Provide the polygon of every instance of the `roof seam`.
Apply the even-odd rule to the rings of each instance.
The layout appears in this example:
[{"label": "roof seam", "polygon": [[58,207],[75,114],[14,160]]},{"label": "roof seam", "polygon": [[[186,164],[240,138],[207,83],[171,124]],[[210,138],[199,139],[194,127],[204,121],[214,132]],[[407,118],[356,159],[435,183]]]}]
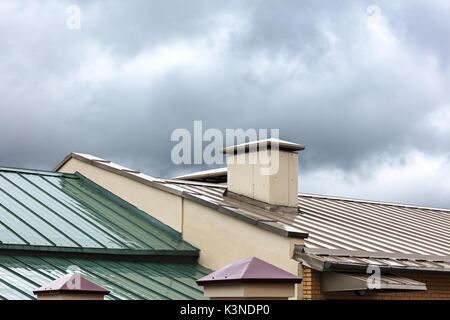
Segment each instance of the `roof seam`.
[{"label": "roof seam", "polygon": [[[178,240],[182,240],[181,234],[173,229],[134,206],[126,202],[115,195],[108,190],[94,183],[90,180],[79,173],[76,174],[81,178],[80,181],[97,190],[109,200],[113,202],[117,205],[125,210],[133,210],[139,213],[136,218],[142,219],[149,222],[152,226],[156,228],[162,232],[167,233]],[[144,229],[139,225],[128,219],[124,218],[132,223],[145,232],[153,236],[148,230]],[[117,211],[111,208],[112,211],[116,212]],[[159,239],[160,241],[165,242],[164,240]],[[107,206],[104,203],[103,206]],[[172,246],[167,243],[167,245]]]},{"label": "roof seam", "polygon": [[[119,216],[124,220],[133,225],[143,232],[151,237],[156,239],[161,242],[169,246],[170,248],[175,249],[174,245],[158,237],[157,237],[152,233],[146,229],[141,227],[141,226],[130,219],[129,219],[110,206],[105,204],[106,203],[101,203],[96,199],[92,197],[87,193],[82,190],[70,182],[68,183],[70,183],[76,188],[87,195],[89,197],[94,201],[105,207]],[[146,242],[144,242],[129,232],[127,233],[149,246],[152,246]],[[153,227],[157,228],[159,227],[152,224]],[[120,205],[116,203],[116,204],[120,206]]]},{"label": "roof seam", "polygon": [[[150,248],[154,249],[151,245],[143,241],[136,236],[130,232],[126,230],[121,226],[110,219],[106,218],[108,217],[103,216],[108,222],[115,226],[119,229],[125,234],[132,238],[142,245],[150,247]],[[70,182],[69,183],[73,188],[84,194],[94,202],[108,209],[112,212],[113,212],[122,218],[123,220],[128,221],[127,219],[123,218],[123,216],[97,200],[97,199],[93,198],[90,194],[79,188]],[[85,201],[78,198],[78,201],[82,202],[85,205],[98,214],[102,216],[102,215],[99,211],[99,210],[93,207]],[[147,230],[146,233],[148,233]]]},{"label": "roof seam", "polygon": [[39,175],[54,176],[70,178],[74,179],[78,178],[73,174],[69,173],[59,172],[44,170],[35,170],[22,168],[18,168],[1,166],[0,168],[0,172],[14,172],[28,174],[35,175]]},{"label": "roof seam", "polygon": [[[72,239],[55,226],[46,220],[44,219],[33,210],[26,205],[22,202],[17,200],[16,198],[11,196],[11,195],[0,188],[3,192],[8,194],[9,197],[32,213],[40,220],[55,230],[60,234],[71,242],[80,247],[83,247],[78,242]],[[0,174],[0,178],[1,177],[6,180],[15,187],[32,199],[42,205],[39,201],[38,201],[32,196],[31,195],[9,179],[5,177],[6,176]]]},{"label": "roof seam", "polygon": [[[111,233],[110,231],[103,228],[98,224],[93,223],[93,222],[88,219],[83,215],[81,215],[73,209],[55,197],[53,195],[52,198],[56,200],[55,201],[59,203],[75,214],[81,219],[83,220],[89,225],[114,239],[125,247],[131,249],[133,249],[130,247],[118,237]],[[56,187],[45,178],[41,176],[39,177],[48,184],[51,188],[55,188]],[[51,194],[42,189],[42,191],[49,195]],[[63,193],[67,196],[68,196],[64,191]],[[103,245],[102,245],[105,249],[107,247]]]},{"label": "roof seam", "polygon": [[6,281],[4,280],[0,277],[0,282],[4,284],[8,287],[12,289],[20,292],[21,294],[31,298],[31,299],[35,299],[37,298],[33,296],[19,288],[14,286]]},{"label": "roof seam", "polygon": [[[34,227],[23,219],[17,215],[8,208],[6,207],[1,203],[0,202],[0,206],[3,208],[7,211],[18,220],[24,224],[32,230],[38,235],[47,241],[47,242],[56,246],[56,243],[51,240],[44,235]],[[9,197],[14,200],[14,198],[13,198],[0,187],[0,192],[1,192],[5,194]]]},{"label": "roof seam", "polygon": [[[8,230],[20,239],[26,244],[28,245],[32,245],[26,239],[21,236],[11,228],[0,220],[0,224],[5,228]],[[1,246],[3,243],[1,240],[0,242]],[[1,207],[4,208],[3,205],[0,204]]]},{"label": "roof seam", "polygon": [[[150,280],[157,283],[162,286],[168,289],[172,289],[172,288],[162,282],[142,274],[138,270],[134,269],[132,270],[142,277]],[[190,298],[192,298],[190,296],[179,291],[176,292],[178,292],[183,296],[189,299]],[[184,286],[186,286],[186,284],[182,283],[175,278],[172,280]],[[150,266],[143,265],[144,267],[145,268],[146,268],[155,272],[155,269],[150,267]],[[122,266],[123,266],[123,263],[118,262],[116,263]],[[172,298],[168,297],[166,298],[170,299]],[[130,278],[126,276],[126,278],[127,278],[129,279]],[[112,262],[115,263],[117,262]]]},{"label": "roof seam", "polygon": [[[93,237],[88,233],[86,232],[64,217],[38,199],[27,192],[25,193],[41,205],[64,221],[77,230],[104,248],[106,248],[107,247]],[[42,192],[46,194],[55,201],[60,202],[56,199],[51,195],[46,192],[34,183],[25,177],[20,173],[19,172],[19,176],[26,180],[29,183],[34,186]],[[75,243],[77,243],[75,240],[67,236],[65,236]],[[43,179],[41,175],[40,177]],[[45,178],[44,181],[46,181]],[[81,246],[81,244],[78,245]]]}]

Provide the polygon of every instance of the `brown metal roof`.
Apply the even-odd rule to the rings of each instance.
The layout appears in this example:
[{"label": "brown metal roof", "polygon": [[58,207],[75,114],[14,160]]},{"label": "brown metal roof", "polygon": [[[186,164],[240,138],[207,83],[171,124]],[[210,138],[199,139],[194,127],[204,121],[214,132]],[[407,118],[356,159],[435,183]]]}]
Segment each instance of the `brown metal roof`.
[{"label": "brown metal roof", "polygon": [[[389,203],[304,194],[298,195],[299,214],[285,214],[267,211],[251,204],[224,196],[226,186],[207,183],[154,178],[128,169],[118,169],[116,165],[105,160],[93,160],[94,156],[71,155],[80,160],[138,181],[148,185],[183,197],[209,207],[221,213],[230,215],[260,227],[288,237],[305,238],[305,249],[325,249],[335,252],[327,254],[331,257],[342,251],[349,253],[362,251],[368,253],[385,255],[386,259],[380,258],[380,262],[393,266],[406,264],[395,260],[399,259],[415,261],[414,255],[421,255],[421,260],[433,262],[436,257],[450,258],[450,210]],[[71,157],[70,155],[54,169],[60,169]],[[446,265],[438,264],[432,267],[447,269]],[[418,263],[419,268],[425,268],[424,264]]]}]

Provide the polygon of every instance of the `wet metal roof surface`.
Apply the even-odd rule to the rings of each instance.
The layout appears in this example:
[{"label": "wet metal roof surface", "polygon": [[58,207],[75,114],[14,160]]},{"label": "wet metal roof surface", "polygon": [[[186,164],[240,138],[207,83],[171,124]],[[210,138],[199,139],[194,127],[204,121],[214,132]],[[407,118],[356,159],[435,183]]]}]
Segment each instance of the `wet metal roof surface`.
[{"label": "wet metal roof surface", "polygon": [[194,281],[211,271],[195,264],[118,261],[99,259],[66,258],[41,256],[37,257],[14,255],[0,255],[0,300],[27,300],[36,299],[33,291],[66,274],[68,269],[75,267],[79,268],[81,276],[111,292],[104,298],[108,300],[142,300],[146,299],[159,300],[184,299],[204,299],[203,292]]},{"label": "wet metal roof surface", "polygon": [[202,290],[196,285],[195,280],[210,272],[196,263],[199,250],[182,240],[179,233],[95,184],[79,174],[66,174],[22,169],[0,168],[0,299],[35,299],[33,291],[66,274],[69,267],[80,271],[81,275],[111,292],[105,299],[203,299]]},{"label": "wet metal roof surface", "polygon": [[25,249],[31,246],[42,250],[57,251],[61,248],[65,251],[111,253],[155,254],[166,253],[170,251],[197,254],[197,250],[182,240],[180,234],[148,215],[94,184],[80,175],[65,174],[37,171],[0,168],[0,248]]},{"label": "wet metal roof surface", "polygon": [[172,179],[185,180],[195,180],[206,179],[212,177],[212,178],[219,177],[226,177],[227,175],[227,169],[226,167],[224,168],[212,169],[183,175],[175,177]]}]

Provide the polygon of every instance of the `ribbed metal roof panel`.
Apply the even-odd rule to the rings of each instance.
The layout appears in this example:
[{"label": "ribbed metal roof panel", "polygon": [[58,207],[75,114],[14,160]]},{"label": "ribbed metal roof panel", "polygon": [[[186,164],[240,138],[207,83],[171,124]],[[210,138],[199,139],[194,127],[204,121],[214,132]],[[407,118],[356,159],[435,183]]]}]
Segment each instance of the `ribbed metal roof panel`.
[{"label": "ribbed metal roof panel", "polygon": [[306,247],[374,251],[396,253],[434,255],[450,255],[450,212],[437,210],[416,208],[398,205],[383,204],[301,195],[299,199],[300,214],[290,220],[290,224],[310,234],[305,241]]},{"label": "ribbed metal roof panel", "polygon": [[37,249],[54,251],[61,247],[65,251],[81,251],[100,252],[109,254],[139,251],[150,254],[157,252],[165,254],[182,251],[195,255],[198,250],[182,240],[179,233],[96,185],[80,175],[6,168],[0,168],[0,248]]},{"label": "ribbed metal roof panel", "polygon": [[36,298],[32,291],[66,274],[68,269],[72,270],[77,269],[83,277],[110,291],[104,299],[117,300],[140,300],[144,299],[161,300],[184,299],[204,299],[202,288],[196,285],[195,280],[201,278],[212,271],[195,264],[117,261],[97,259],[64,258],[48,257],[42,256],[38,257],[14,255],[0,255],[0,300],[27,300]]},{"label": "ribbed metal roof panel", "polygon": [[[406,205],[384,203],[313,195],[299,194],[298,202],[300,210],[299,215],[283,215],[271,212],[266,212],[259,208],[252,208],[247,204],[240,206],[233,203],[235,212],[247,213],[262,218],[270,218],[292,227],[301,232],[309,233],[304,243],[307,248],[324,248],[340,250],[362,250],[370,252],[379,252],[446,256],[450,255],[450,211],[445,209],[425,208]],[[204,201],[209,201],[219,206],[226,206],[227,202],[223,195],[223,187],[175,184],[186,192]],[[171,185],[176,183],[171,182],[164,185]]]}]

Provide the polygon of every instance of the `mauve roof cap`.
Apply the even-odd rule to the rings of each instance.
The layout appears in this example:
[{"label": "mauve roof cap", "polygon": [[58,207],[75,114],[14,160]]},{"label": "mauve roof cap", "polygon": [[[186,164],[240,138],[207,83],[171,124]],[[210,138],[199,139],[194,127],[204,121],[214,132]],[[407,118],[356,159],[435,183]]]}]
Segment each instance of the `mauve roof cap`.
[{"label": "mauve roof cap", "polygon": [[56,293],[60,292],[81,293],[96,293],[109,294],[109,291],[94,283],[86,279],[79,274],[73,273],[75,274],[67,274],[41,287],[33,292],[34,294],[43,293]]},{"label": "mauve roof cap", "polygon": [[196,281],[198,285],[203,285],[207,284],[211,285],[216,283],[231,282],[272,282],[295,283],[300,283],[302,279],[275,266],[255,257],[247,257],[238,260],[208,275],[201,278]]}]

